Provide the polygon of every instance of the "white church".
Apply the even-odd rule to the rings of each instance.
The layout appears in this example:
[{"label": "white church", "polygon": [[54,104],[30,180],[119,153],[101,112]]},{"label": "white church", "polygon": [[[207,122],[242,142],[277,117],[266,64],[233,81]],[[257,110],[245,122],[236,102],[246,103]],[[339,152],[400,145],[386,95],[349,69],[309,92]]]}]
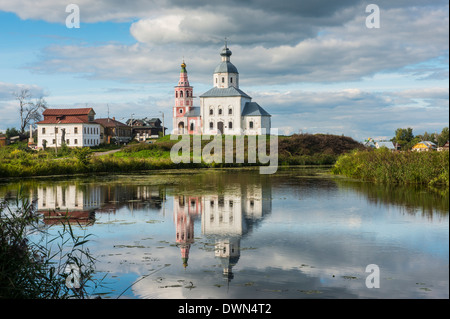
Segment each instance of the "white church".
[{"label": "white church", "polygon": [[213,88],[212,88],[200,96],[200,106],[193,106],[193,88],[189,83],[186,67],[184,60],[181,66],[180,78],[178,84],[175,88],[175,104],[173,108],[173,134],[178,135],[184,134],[201,135],[213,135],[217,134],[234,135],[257,135],[270,134],[271,122],[271,115],[255,102],[252,102],[252,98],[243,91],[239,89],[239,74],[237,68],[229,61],[232,54],[226,44],[221,53],[221,62],[216,68],[213,75]]}]

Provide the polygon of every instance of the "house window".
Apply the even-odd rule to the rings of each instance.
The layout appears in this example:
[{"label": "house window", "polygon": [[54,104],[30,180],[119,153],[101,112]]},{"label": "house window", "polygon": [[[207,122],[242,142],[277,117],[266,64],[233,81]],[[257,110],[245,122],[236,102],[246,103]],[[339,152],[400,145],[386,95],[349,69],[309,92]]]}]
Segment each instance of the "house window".
[{"label": "house window", "polygon": [[59,128],[55,127],[55,133],[58,133],[58,129]]},{"label": "house window", "polygon": [[229,122],[228,124],[228,128],[231,129],[233,128],[232,122]]},{"label": "house window", "polygon": [[46,129],[44,128],[42,128],[42,134],[45,134]]},{"label": "house window", "polygon": [[214,125],[213,122],[210,122],[209,126],[211,130],[212,128],[213,130]]},{"label": "house window", "polygon": [[74,139],[74,144],[77,145],[78,144],[78,140],[76,139]]},{"label": "house window", "polygon": [[249,124],[249,128],[252,129],[253,129],[253,121],[250,121]]},{"label": "house window", "polygon": [[68,144],[70,144],[70,140],[68,138],[66,141],[66,144],[70,145]]},{"label": "house window", "polygon": [[209,114],[212,115],[213,115],[214,111],[213,113],[213,109],[210,109]]},{"label": "house window", "polygon": [[74,129],[74,133],[77,134],[78,132],[78,127],[75,127]]},{"label": "house window", "polygon": [[53,139],[52,142],[52,144],[56,144],[56,139]]}]

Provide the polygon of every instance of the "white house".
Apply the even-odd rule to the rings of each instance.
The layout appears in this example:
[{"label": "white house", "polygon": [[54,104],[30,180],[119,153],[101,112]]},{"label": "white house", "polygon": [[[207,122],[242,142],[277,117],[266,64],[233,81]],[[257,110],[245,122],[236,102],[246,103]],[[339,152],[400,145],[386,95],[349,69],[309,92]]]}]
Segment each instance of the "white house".
[{"label": "white house", "polygon": [[96,123],[94,119],[95,113],[92,108],[76,108],[72,109],[47,109],[43,112],[44,120],[37,123],[38,131],[38,142],[37,147],[40,149],[46,147],[60,147],[64,144],[70,147],[88,147],[100,145],[101,140],[101,128],[99,123]]}]

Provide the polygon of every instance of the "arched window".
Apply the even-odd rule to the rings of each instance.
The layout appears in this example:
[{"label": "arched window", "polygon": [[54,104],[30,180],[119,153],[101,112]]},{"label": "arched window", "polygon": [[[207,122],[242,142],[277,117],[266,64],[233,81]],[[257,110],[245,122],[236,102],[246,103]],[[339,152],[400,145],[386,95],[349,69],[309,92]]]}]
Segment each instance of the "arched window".
[{"label": "arched window", "polygon": [[213,115],[214,113],[213,109],[211,108],[209,112],[210,115]]},{"label": "arched window", "polygon": [[192,121],[190,125],[190,130],[193,131],[194,129],[194,124]]},{"label": "arched window", "polygon": [[233,128],[233,123],[231,122],[228,123],[228,128],[231,129]]},{"label": "arched window", "polygon": [[233,83],[233,79],[234,78],[230,77],[230,83]]},{"label": "arched window", "polygon": [[254,121],[250,121],[249,124],[249,128],[252,129],[253,129],[253,125],[254,127],[253,122]]},{"label": "arched window", "polygon": [[218,110],[218,114],[221,115],[222,115],[222,110],[220,107]]},{"label": "arched window", "polygon": [[180,97],[183,97],[183,91],[180,91]]},{"label": "arched window", "polygon": [[189,91],[186,91],[186,97],[189,97]]},{"label": "arched window", "polygon": [[209,124],[209,128],[212,129],[213,129],[214,125],[213,122],[210,122]]},{"label": "arched window", "polygon": [[231,115],[233,114],[231,106],[228,111],[228,114]]},{"label": "arched window", "polygon": [[174,92],[176,93],[176,98],[178,98],[178,91]]},{"label": "arched window", "polygon": [[222,78],[222,83],[226,82],[225,81],[225,78],[223,76]]}]

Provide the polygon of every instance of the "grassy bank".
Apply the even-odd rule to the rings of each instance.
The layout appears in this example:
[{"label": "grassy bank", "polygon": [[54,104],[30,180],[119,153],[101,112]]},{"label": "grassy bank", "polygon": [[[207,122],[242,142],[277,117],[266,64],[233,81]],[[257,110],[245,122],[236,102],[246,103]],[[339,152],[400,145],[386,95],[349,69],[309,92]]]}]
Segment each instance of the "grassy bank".
[{"label": "grassy bank", "polygon": [[334,174],[342,175],[366,181],[395,184],[421,184],[449,186],[449,152],[392,152],[386,149],[379,149],[375,150],[356,151],[340,156],[336,162],[332,170]]},{"label": "grassy bank", "polygon": [[[196,163],[193,148],[193,139],[190,140],[190,160],[184,163],[173,163],[170,156],[170,152],[178,140],[171,140],[169,135],[150,144],[146,143],[140,143],[128,146],[115,153],[99,156],[94,156],[94,152],[108,150],[103,148],[98,150],[86,148],[78,149],[60,148],[56,153],[54,149],[49,149],[45,151],[31,151],[23,144],[14,145],[0,148],[0,177],[22,177],[83,174],[106,172],[129,172],[146,170],[165,169],[223,167],[235,167],[268,165],[267,161],[262,163],[259,159],[258,143],[256,142],[256,151],[249,147],[248,138],[244,137],[244,163],[236,163],[236,146],[231,150],[233,157],[233,163],[226,163],[226,152],[225,137],[222,137],[222,159],[215,162],[206,161],[202,158]],[[295,134],[291,136],[279,136],[277,148],[278,154],[277,165],[287,166],[292,165],[333,165],[339,156],[354,149],[363,149],[362,145],[348,137],[323,134]],[[202,140],[201,145],[202,150],[213,141],[212,136],[210,140]],[[266,154],[270,156],[270,138],[266,137]],[[255,155],[256,163],[248,159]]]}]

